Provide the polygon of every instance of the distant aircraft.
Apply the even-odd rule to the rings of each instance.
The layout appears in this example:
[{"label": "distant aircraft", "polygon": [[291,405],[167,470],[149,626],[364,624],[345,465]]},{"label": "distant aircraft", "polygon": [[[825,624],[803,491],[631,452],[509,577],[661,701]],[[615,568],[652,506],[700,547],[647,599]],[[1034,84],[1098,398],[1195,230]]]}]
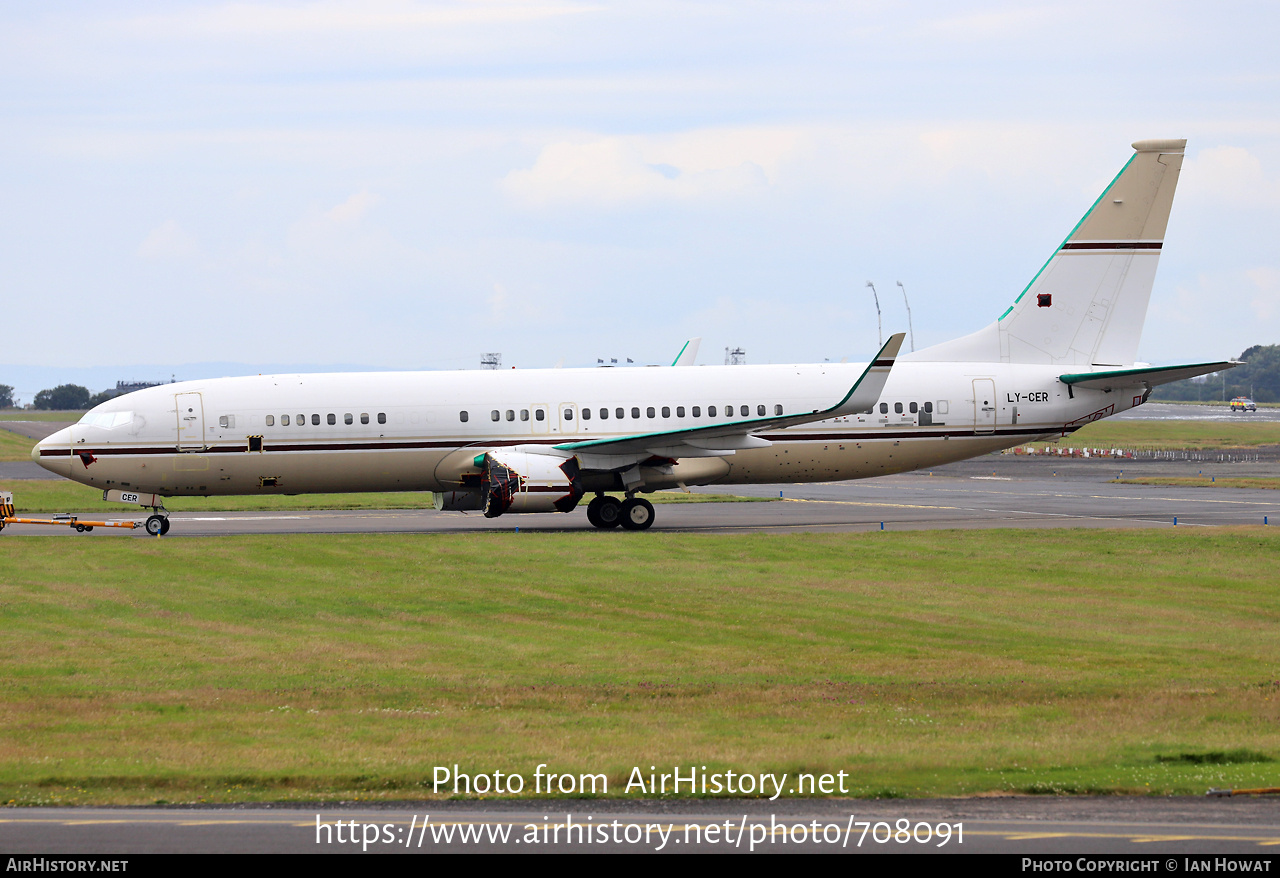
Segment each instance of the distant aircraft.
[{"label": "distant aircraft", "polygon": [[[439,510],[482,510],[487,518],[513,513],[570,512],[588,495],[587,518],[597,528],[648,529],[655,517],[645,492],[678,487],[854,479],[931,467],[1031,441],[1067,435],[1081,426],[1140,405],[1156,385],[1231,367],[1230,362],[1154,367],[1134,362],[1186,140],[1149,140],[1133,144],[1133,156],[1009,308],[994,322],[973,334],[899,357],[903,334],[894,335],[869,363],[627,369],[582,369],[273,375],[183,382],[140,390],[108,401],[37,445],[32,458],[52,472],[104,490],[104,498],[152,507],[148,533],[169,530],[162,497],[374,491],[433,491]],[[691,365],[699,340],[690,340],[672,366]]]}]

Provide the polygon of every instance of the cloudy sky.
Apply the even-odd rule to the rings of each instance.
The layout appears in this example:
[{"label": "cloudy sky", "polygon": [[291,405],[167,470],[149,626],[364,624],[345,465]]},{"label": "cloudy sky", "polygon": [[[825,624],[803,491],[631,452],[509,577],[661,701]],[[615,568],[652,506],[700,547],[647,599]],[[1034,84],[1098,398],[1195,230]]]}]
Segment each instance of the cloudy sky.
[{"label": "cloudy sky", "polygon": [[1270,3],[935,3],[504,0],[221,3],[49,1],[0,5],[0,321],[0,380],[28,393],[65,379],[106,387],[104,377],[183,378],[276,366],[473,369],[485,350],[518,367],[594,364],[598,356],[668,363],[688,336],[704,336],[701,362],[722,362],[725,346],[744,346],[752,363],[868,357],[877,347],[876,315],[867,280],[878,287],[887,332],[908,329],[899,280],[910,297],[917,348],[977,329],[1005,309],[1128,157],[1132,140],[1183,136],[1191,140],[1139,356],[1157,364],[1229,357],[1256,343],[1280,343],[1280,110],[1279,14]]}]

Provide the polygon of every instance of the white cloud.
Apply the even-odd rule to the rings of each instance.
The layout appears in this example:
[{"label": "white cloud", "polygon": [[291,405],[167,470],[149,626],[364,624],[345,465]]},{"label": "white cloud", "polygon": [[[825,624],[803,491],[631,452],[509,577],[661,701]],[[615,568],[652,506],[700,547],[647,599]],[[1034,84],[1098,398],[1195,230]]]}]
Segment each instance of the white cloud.
[{"label": "white cloud", "polygon": [[150,260],[177,260],[186,259],[196,255],[200,251],[195,237],[180,227],[176,220],[170,219],[151,231],[138,248],[137,252],[142,258]]},{"label": "white cloud", "polygon": [[358,222],[379,200],[377,196],[372,194],[366,189],[362,189],[343,202],[325,212],[324,216],[335,223],[348,224]]},{"label": "white cloud", "polygon": [[922,30],[949,41],[1005,40],[1014,38],[1028,39],[1033,32],[1040,31],[1052,24],[1080,14],[1077,8],[1029,7],[1015,7],[1011,8],[976,12],[927,20],[922,23]]},{"label": "white cloud", "polygon": [[512,326],[544,326],[562,323],[565,303],[556,296],[550,296],[533,291],[512,295],[503,283],[495,282],[492,287],[493,292],[487,297],[485,315],[492,324]]},{"label": "white cloud", "polygon": [[613,207],[669,200],[711,199],[768,188],[783,162],[794,152],[803,135],[795,129],[718,129],[687,132],[675,135],[611,137],[560,141],[544,146],[531,168],[512,171],[502,180],[502,189],[516,200],[530,206],[563,205]]},{"label": "white cloud", "polygon": [[[1172,296],[1160,295],[1158,280],[1143,338],[1143,358],[1155,362],[1191,361],[1236,355],[1249,345],[1270,343],[1280,332],[1280,270],[1271,265],[1239,271],[1230,269],[1199,273],[1175,284]],[[1157,345],[1166,352],[1161,356],[1153,356]],[[1214,317],[1206,317],[1209,302]]]},{"label": "white cloud", "polygon": [[536,3],[507,0],[474,0],[468,3],[448,2],[415,2],[407,0],[329,0],[325,2],[298,4],[262,4],[228,3],[179,13],[140,17],[132,24],[141,31],[167,35],[184,32],[202,37],[223,35],[256,37],[326,33],[376,32],[401,33],[406,30],[473,24],[519,23],[590,11],[595,7],[568,3]]},{"label": "white cloud", "polygon": [[1250,303],[1256,318],[1260,323],[1269,323],[1280,316],[1280,270],[1273,267],[1262,267],[1249,270],[1244,273],[1246,278],[1254,284],[1255,294]]},{"label": "white cloud", "polygon": [[1220,146],[1202,150],[1193,157],[1187,158],[1179,183],[1185,182],[1184,189],[1186,194],[1232,205],[1255,207],[1280,207],[1280,179],[1265,172],[1262,161],[1249,150],[1235,146]]}]

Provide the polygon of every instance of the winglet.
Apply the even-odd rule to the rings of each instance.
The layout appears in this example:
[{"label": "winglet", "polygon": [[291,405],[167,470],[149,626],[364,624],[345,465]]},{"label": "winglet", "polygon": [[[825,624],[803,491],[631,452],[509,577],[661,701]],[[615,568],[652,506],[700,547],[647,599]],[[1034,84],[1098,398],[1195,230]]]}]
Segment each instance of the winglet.
[{"label": "winglet", "polygon": [[695,365],[696,358],[702,337],[696,337],[688,340],[683,347],[671,365],[673,366],[691,366]]},{"label": "winglet", "polygon": [[869,411],[879,399],[905,338],[905,333],[896,333],[889,339],[872,360],[841,402],[824,413],[826,414],[840,415]]}]

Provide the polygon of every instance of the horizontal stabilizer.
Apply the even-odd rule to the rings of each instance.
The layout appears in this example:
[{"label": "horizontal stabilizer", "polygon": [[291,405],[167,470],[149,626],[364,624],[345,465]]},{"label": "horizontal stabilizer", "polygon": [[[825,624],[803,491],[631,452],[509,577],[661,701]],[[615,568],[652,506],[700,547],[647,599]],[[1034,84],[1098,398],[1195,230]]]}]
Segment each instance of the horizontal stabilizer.
[{"label": "horizontal stabilizer", "polygon": [[1144,385],[1148,388],[1189,378],[1225,370],[1243,364],[1239,362],[1222,362],[1156,367],[1145,367],[1095,372],[1064,374],[1059,377],[1062,382],[1072,386],[1109,391],[1117,387]]}]

